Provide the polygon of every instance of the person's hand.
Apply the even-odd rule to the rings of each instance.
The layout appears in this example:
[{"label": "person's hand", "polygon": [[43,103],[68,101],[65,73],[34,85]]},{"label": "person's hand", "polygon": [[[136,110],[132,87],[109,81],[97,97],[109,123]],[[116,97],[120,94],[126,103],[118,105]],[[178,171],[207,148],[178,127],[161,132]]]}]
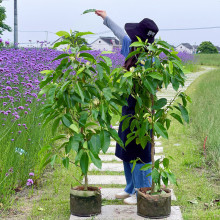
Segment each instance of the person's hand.
[{"label": "person's hand", "polygon": [[104,19],[105,19],[105,18],[107,15],[106,11],[102,10],[96,10],[95,13],[96,14]]}]

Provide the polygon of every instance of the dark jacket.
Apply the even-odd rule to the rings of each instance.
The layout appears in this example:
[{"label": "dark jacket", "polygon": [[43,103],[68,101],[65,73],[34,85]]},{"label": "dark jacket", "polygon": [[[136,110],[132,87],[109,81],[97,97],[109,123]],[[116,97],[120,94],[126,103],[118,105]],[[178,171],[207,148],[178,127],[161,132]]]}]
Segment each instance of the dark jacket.
[{"label": "dark jacket", "polygon": [[[139,157],[143,162],[147,163],[151,162],[151,146],[150,142],[148,142],[144,150],[141,146],[142,145],[137,145],[135,140],[133,140],[125,147],[125,151],[117,142],[116,146],[116,150],[115,155],[122,160],[126,162],[129,162],[138,158]],[[122,116],[125,115],[130,114],[134,115],[135,114],[135,110],[136,100],[130,95],[127,100],[128,106],[123,106],[122,109]],[[130,132],[130,128],[128,127],[127,129],[122,132],[122,123],[124,122],[121,122],[119,126],[119,128],[118,132],[119,136],[125,145],[126,139],[127,141],[127,136]],[[141,163],[140,161],[137,163]]]}]

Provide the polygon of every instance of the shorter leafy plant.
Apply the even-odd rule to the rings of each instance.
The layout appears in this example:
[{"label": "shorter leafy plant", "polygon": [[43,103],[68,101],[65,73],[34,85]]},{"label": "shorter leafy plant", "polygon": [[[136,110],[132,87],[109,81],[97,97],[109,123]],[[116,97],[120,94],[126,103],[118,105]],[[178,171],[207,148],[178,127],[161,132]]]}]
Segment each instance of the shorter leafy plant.
[{"label": "shorter leafy plant", "polygon": [[[122,131],[126,129],[130,126],[131,133],[127,137],[125,148],[131,141],[135,140],[137,144],[145,148],[147,142],[151,142],[151,155],[152,165],[144,165],[143,170],[146,170],[152,167],[152,182],[151,193],[155,193],[155,190],[160,191],[161,189],[161,177],[164,184],[167,186],[169,180],[176,185],[176,180],[173,174],[169,168],[169,159],[165,157],[162,161],[160,160],[154,161],[155,143],[155,137],[162,137],[168,139],[168,131],[172,118],[183,124],[184,121],[189,124],[189,119],[188,112],[186,108],[187,102],[192,100],[184,93],[179,91],[173,99],[168,103],[167,98],[158,98],[158,90],[164,87],[167,88],[170,84],[177,92],[180,86],[184,86],[185,78],[181,61],[177,54],[169,44],[159,39],[152,44],[143,41],[137,37],[138,41],[131,44],[130,47],[136,47],[137,49],[129,54],[126,60],[134,56],[138,57],[135,67],[131,67],[130,71],[122,72],[121,79],[127,78],[128,82],[126,86],[131,88],[131,94],[137,101],[135,107],[135,114],[122,116],[121,121],[123,120]],[[138,158],[133,161],[133,167],[135,166]],[[166,55],[164,58],[160,58],[162,53]],[[179,97],[180,102],[174,102]]]}]

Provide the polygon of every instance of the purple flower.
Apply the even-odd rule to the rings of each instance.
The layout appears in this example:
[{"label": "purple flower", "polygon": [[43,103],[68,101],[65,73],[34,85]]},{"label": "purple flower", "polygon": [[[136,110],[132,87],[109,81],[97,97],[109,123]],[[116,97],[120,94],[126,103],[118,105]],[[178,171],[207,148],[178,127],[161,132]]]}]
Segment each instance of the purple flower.
[{"label": "purple flower", "polygon": [[6,91],[11,90],[13,89],[9,86],[7,86],[6,89]]},{"label": "purple flower", "polygon": [[34,173],[32,172],[28,174],[30,175],[28,176],[34,176]]},{"label": "purple flower", "polygon": [[5,176],[8,177],[9,175],[9,173],[6,173]]},{"label": "purple flower", "polygon": [[23,106],[19,106],[18,109],[24,110],[24,107]]},{"label": "purple flower", "polygon": [[1,44],[3,40],[0,38],[0,42]]},{"label": "purple flower", "polygon": [[34,183],[32,179],[28,179],[26,185],[29,186],[33,185],[33,183]]},{"label": "purple flower", "polygon": [[13,173],[13,168],[12,166],[9,170],[10,173]]},{"label": "purple flower", "polygon": [[18,133],[20,134],[22,131],[19,130]]},{"label": "purple flower", "polygon": [[14,141],[14,139],[11,139],[11,141]]},{"label": "purple flower", "polygon": [[9,41],[5,41],[5,45],[9,45]]}]

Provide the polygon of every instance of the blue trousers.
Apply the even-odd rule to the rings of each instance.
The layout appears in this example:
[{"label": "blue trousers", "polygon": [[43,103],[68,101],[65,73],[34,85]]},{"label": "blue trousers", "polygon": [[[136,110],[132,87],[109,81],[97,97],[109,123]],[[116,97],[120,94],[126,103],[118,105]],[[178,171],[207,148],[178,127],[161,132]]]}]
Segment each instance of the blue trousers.
[{"label": "blue trousers", "polygon": [[133,172],[131,172],[132,170],[133,164],[128,162],[124,162],[123,160],[124,167],[124,171],[125,173],[126,183],[125,192],[130,194],[134,194],[136,190],[135,189],[143,187],[151,187],[152,181],[152,180],[151,176],[146,177],[150,172],[151,174],[151,169],[149,169],[146,171],[141,171],[140,168],[145,165],[142,163],[137,163]]}]

